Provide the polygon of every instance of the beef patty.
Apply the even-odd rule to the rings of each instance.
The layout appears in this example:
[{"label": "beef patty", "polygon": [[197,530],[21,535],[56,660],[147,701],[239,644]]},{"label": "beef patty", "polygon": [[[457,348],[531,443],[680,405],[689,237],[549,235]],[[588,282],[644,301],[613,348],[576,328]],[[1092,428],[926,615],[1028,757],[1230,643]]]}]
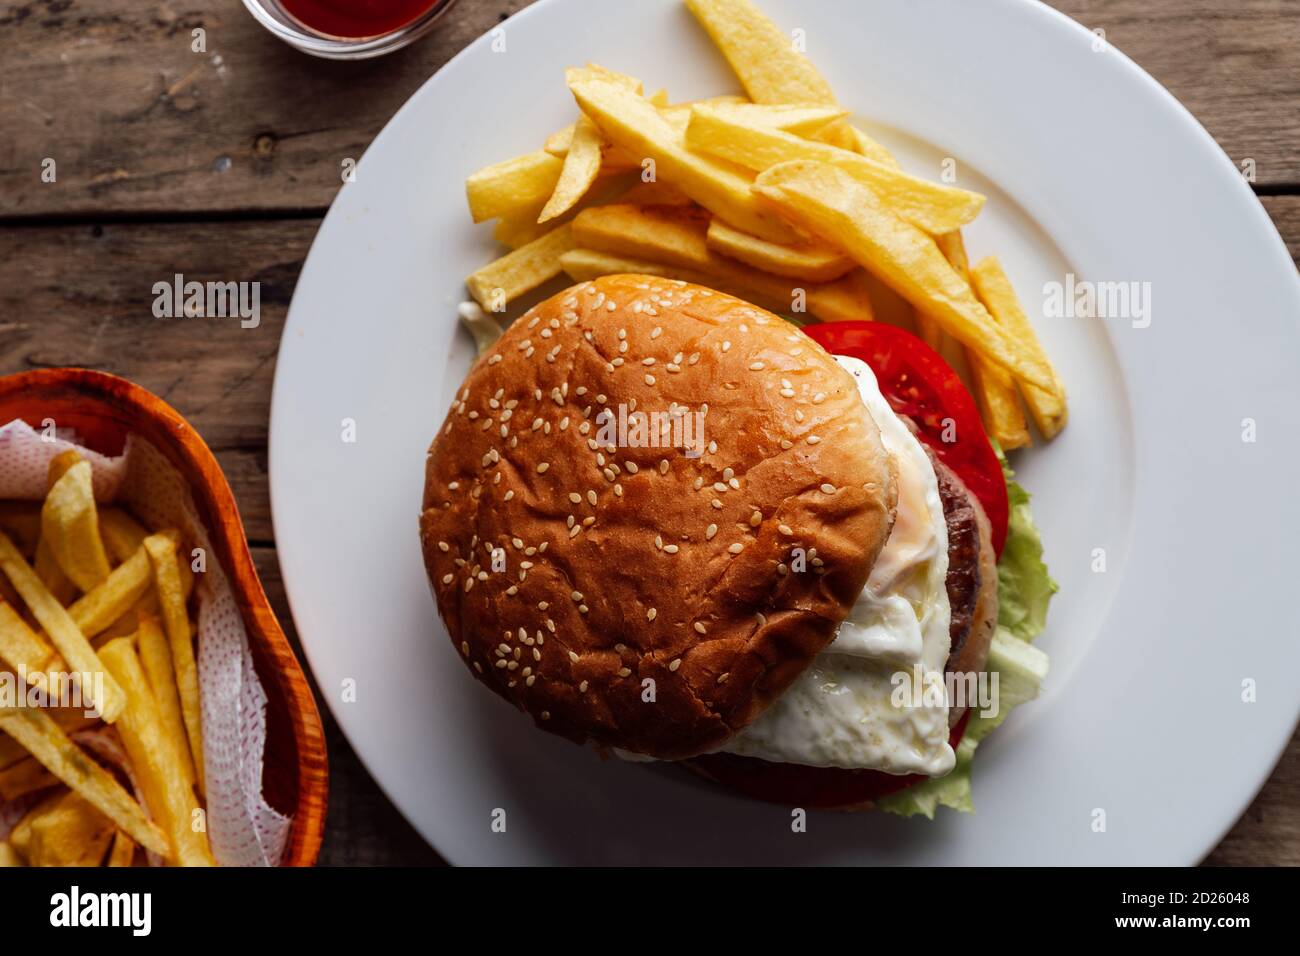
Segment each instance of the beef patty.
[{"label": "beef patty", "polygon": [[935,470],[947,528],[949,561],[946,584],[951,611],[950,636],[951,646],[947,666],[948,672],[982,670],[996,623],[997,609],[996,557],[993,551],[990,526],[980,504],[956,474],[936,458],[927,448]]}]

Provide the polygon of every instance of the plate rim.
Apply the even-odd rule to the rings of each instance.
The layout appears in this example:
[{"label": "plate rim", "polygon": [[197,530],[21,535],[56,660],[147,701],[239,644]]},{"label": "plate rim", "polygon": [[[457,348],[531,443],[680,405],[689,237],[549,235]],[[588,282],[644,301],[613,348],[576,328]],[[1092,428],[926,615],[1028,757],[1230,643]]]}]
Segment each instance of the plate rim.
[{"label": "plate rim", "polygon": [[[1243,192],[1253,200],[1253,229],[1271,237],[1273,250],[1280,263],[1294,267],[1288,249],[1258,196],[1241,178],[1234,163],[1195,116],[1176,97],[1119,48],[1111,46],[1131,82],[1136,79],[1163,102],[1163,108],[1189,127],[1224,161]],[[490,41],[490,31],[470,42],[415,90],[368,145],[357,167],[361,169],[372,150],[379,151],[405,120],[406,114],[420,109],[415,102],[433,96],[440,83],[452,82],[442,75],[453,75],[461,61],[478,55]],[[282,552],[277,486],[286,487],[276,480],[278,455],[275,451],[278,411],[284,408],[280,360],[295,328],[295,305],[300,297],[297,284],[286,317],[277,356],[277,367],[272,392],[268,448],[268,478],[278,561]],[[1195,858],[1200,860],[1220,843],[1276,769],[1300,721],[1300,699],[1290,731],[1275,747],[1265,773],[1245,792],[1234,815],[1224,823],[1217,835]],[[360,750],[333,700],[325,698],[338,727],[378,787],[435,851],[452,863],[444,851],[402,807],[387,784],[372,770],[370,759]],[[1028,16],[1039,16],[1043,22],[1087,36],[1094,35],[1088,28],[1063,13],[1036,0],[994,0],[1002,8],[1017,8]],[[561,16],[565,5],[583,0],[539,0],[502,22],[503,27],[553,13]],[[299,275],[305,275],[338,208],[337,195],[316,233]],[[291,573],[280,560],[287,601],[296,623],[300,616],[295,611]],[[320,672],[303,631],[298,630],[300,644],[314,675]],[[299,594],[306,595],[306,585]]]}]

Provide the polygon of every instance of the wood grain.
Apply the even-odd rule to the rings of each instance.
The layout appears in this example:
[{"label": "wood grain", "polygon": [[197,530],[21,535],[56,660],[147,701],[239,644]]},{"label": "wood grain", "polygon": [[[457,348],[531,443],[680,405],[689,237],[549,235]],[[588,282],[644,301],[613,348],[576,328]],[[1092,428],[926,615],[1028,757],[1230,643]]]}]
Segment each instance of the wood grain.
[{"label": "wood grain", "polygon": [[[307,57],[278,42],[256,23],[237,0],[214,0],[201,12],[165,0],[160,4],[132,4],[119,0],[20,0],[0,13],[0,210],[0,216],[56,215],[75,220],[129,213],[243,211],[322,213],[339,187],[342,160],[359,157],[376,133],[416,88],[462,47],[529,0],[462,0],[428,38],[394,55],[360,63],[327,62]],[[1300,109],[1295,108],[1300,76],[1300,10],[1292,0],[1057,0],[1053,5],[1091,28],[1105,29],[1107,40],[1145,67],[1205,124],[1235,161],[1254,158],[1260,185],[1300,184]],[[44,159],[56,160],[57,182],[43,183],[40,177]],[[206,30],[206,51],[192,51],[194,29]]]}]

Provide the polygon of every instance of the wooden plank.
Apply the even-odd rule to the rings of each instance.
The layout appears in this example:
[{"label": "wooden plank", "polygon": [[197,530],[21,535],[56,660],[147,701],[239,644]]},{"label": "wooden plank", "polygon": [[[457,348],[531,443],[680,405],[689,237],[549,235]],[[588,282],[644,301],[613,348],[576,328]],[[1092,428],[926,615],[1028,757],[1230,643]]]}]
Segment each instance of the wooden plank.
[{"label": "wooden plank", "polygon": [[[214,0],[204,13],[112,0],[76,0],[75,5],[26,3],[0,15],[6,45],[0,71],[0,215],[90,218],[131,212],[324,210],[340,184],[341,162],[357,157],[402,103],[453,54],[530,0],[459,3],[430,37],[393,56],[356,63],[328,62],[298,54],[268,35],[235,0]],[[1054,5],[1089,26],[1105,29],[1108,40],[1147,68],[1198,116],[1235,160],[1254,158],[1261,184],[1300,184],[1300,110],[1295,110],[1296,76],[1300,76],[1300,5],[1282,0],[1160,0],[1055,0]],[[57,182],[41,182],[42,160],[55,159]],[[206,52],[193,53],[191,30],[206,29]]]},{"label": "wooden plank", "polygon": [[[151,223],[37,227],[0,230],[0,372],[69,365],[102,369],[131,379],[164,398],[188,418],[214,450],[233,487],[252,541],[272,540],[266,477],[266,449],[271,385],[280,336],[289,300],[318,220],[209,224]],[[260,283],[260,325],[245,329],[237,318],[155,318],[153,283],[170,280],[179,271],[187,280]]]},{"label": "wooden plank", "polygon": [[[367,145],[407,98],[449,58],[505,16],[527,5],[528,0],[459,3],[423,41],[391,56],[359,62],[335,62],[309,57],[281,43],[257,23],[238,0],[218,0],[195,7],[131,3],[124,0],[77,0],[73,3],[30,2],[0,11],[4,45],[0,74],[0,214],[99,217],[111,212],[325,209],[340,185],[343,159],[359,159]],[[55,159],[57,182],[41,182],[42,160]],[[206,30],[204,52],[192,50],[194,29]]]},{"label": "wooden plank", "polygon": [[1300,865],[1300,744],[1300,732],[1292,739],[1270,778],[1247,810],[1220,844],[1204,861],[1207,865],[1223,866]]},{"label": "wooden plank", "polygon": [[1049,4],[1089,28],[1105,30],[1106,41],[1140,65],[1180,100],[1239,166],[1246,158],[1255,160],[1257,185],[1274,186],[1284,184],[1300,187],[1300,110],[1296,106],[1300,85],[1300,5],[1291,0],[1048,0]]},{"label": "wooden plank", "polygon": [[1294,261],[1300,266],[1300,196],[1264,196],[1261,201],[1285,242]]}]

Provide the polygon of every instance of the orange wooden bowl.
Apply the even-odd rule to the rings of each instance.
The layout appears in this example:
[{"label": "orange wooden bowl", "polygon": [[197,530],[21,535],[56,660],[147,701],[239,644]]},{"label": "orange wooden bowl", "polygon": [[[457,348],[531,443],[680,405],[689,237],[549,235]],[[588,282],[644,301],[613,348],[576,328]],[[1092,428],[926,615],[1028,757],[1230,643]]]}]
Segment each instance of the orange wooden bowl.
[{"label": "orange wooden bowl", "polygon": [[319,854],[324,829],[328,789],[328,765],[323,729],[312,691],[265,595],[251,557],[237,506],[224,475],[206,443],[178,412],[152,393],[122,378],[92,370],[69,368],[32,371],[0,378],[0,425],[20,417],[37,430],[45,419],[76,429],[84,446],[107,455],[121,454],[128,433],[137,435],[157,448],[188,481],[200,519],[208,531],[220,565],[227,575],[246,626],[256,670],[267,695],[267,734],[262,783],[265,800],[282,813],[292,813],[293,821],[284,865],[314,866]]}]

